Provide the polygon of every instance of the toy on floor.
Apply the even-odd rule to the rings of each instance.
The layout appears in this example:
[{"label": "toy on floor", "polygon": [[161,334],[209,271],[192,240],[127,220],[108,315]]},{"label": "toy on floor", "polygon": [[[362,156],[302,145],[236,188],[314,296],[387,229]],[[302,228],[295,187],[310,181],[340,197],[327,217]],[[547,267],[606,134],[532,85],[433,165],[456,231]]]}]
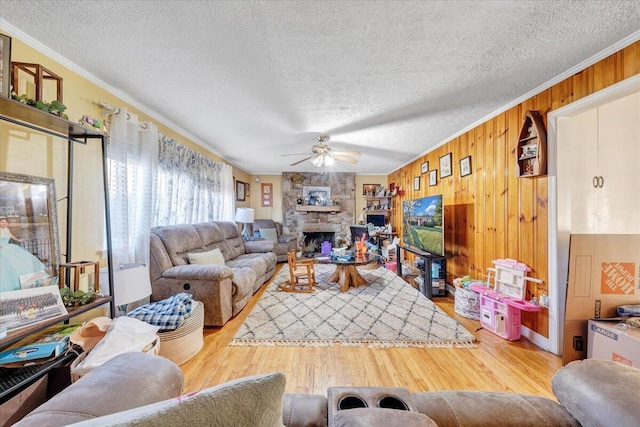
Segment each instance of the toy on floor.
[{"label": "toy on floor", "polygon": [[521,336],[521,310],[533,312],[540,311],[541,307],[537,303],[524,301],[526,282],[542,283],[544,281],[526,276],[531,269],[527,266],[513,259],[500,259],[492,261],[496,268],[488,268],[488,281],[490,285],[493,278],[493,286],[485,286],[478,284],[471,285],[471,289],[480,294],[480,319],[482,326],[499,336],[509,340],[518,340]]}]

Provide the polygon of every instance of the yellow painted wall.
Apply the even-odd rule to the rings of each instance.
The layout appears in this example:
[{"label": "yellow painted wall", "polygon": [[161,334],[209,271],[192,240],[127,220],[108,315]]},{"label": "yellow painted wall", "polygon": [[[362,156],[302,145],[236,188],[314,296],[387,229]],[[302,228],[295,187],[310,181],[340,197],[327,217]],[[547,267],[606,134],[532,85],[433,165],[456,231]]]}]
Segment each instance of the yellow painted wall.
[{"label": "yellow painted wall", "polygon": [[[282,194],[282,179],[281,175],[252,175],[250,187],[251,198],[250,207],[255,210],[255,219],[271,219],[275,221],[283,223]],[[273,207],[261,207],[261,184],[267,184],[272,183],[272,189]],[[255,182],[257,178],[259,182]]]}]

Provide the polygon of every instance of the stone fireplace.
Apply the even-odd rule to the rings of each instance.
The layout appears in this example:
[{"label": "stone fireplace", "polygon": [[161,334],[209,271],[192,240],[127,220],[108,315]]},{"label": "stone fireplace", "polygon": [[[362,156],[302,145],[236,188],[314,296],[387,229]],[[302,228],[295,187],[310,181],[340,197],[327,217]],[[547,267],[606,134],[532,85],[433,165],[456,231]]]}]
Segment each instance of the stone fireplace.
[{"label": "stone fireplace", "polygon": [[[290,231],[298,235],[299,247],[303,248],[303,252],[311,252],[311,248],[315,247],[315,252],[320,253],[320,246],[323,241],[329,241],[333,243],[337,237],[349,238],[350,234],[350,225],[354,224],[355,218],[355,173],[309,173],[283,172],[282,177],[282,201],[284,220],[284,224],[289,227]],[[323,187],[331,187],[331,198],[335,204],[334,208],[327,207],[317,211],[305,211],[302,207],[298,207],[297,200],[302,195],[304,186]]]}]

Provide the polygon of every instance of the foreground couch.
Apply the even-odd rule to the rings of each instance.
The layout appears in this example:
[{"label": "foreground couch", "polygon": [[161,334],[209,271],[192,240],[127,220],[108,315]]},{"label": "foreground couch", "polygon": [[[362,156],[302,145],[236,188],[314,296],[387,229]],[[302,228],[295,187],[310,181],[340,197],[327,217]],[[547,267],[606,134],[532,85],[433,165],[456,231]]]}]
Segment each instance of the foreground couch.
[{"label": "foreground couch", "polygon": [[270,219],[256,219],[253,224],[248,224],[253,231],[252,235],[255,238],[265,239],[265,236],[259,230],[275,230],[275,239],[276,239],[274,251],[277,257],[278,262],[286,262],[288,258],[288,252],[297,250],[297,236],[292,234],[284,234],[282,223],[274,221]]},{"label": "foreground couch", "polygon": [[[274,252],[274,241],[256,241],[244,242],[235,223],[231,222],[209,222],[201,224],[160,226],[152,228],[150,246],[150,271],[152,290],[151,301],[159,301],[181,292],[191,293],[195,299],[204,303],[204,324],[208,326],[222,326],[233,316],[242,310],[255,292],[274,275],[277,258]],[[210,253],[215,249],[219,249],[223,258],[223,265],[207,264],[193,264],[189,262],[190,255]]]},{"label": "foreground couch", "polygon": [[[317,426],[443,426],[540,427],[639,426],[640,410],[636,394],[640,386],[640,370],[614,362],[589,359],[570,363],[558,371],[552,380],[554,394],[560,403],[547,398],[511,393],[468,391],[442,391],[410,393],[401,388],[330,387],[327,396],[284,393],[285,377],[282,373],[265,374],[236,380],[192,394],[138,407],[140,398],[157,402],[159,389],[155,384],[148,385],[147,381],[156,381],[158,374],[174,384],[168,393],[177,396],[176,384],[181,384],[168,360],[140,353],[119,356],[81,379],[24,418],[17,426],[60,426],[83,420],[78,426],[219,426],[264,427],[284,425],[288,427]],[[122,369],[126,365],[136,369]],[[130,396],[141,396],[130,400]]]}]

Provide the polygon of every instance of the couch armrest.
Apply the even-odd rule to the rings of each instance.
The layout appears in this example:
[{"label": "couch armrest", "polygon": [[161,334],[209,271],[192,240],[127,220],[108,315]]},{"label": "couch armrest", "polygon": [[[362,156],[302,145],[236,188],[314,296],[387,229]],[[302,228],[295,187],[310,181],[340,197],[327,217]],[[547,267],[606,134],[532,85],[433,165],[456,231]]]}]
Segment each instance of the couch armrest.
[{"label": "couch armrest", "polygon": [[233,271],[230,267],[210,264],[187,264],[189,265],[176,266],[169,268],[162,273],[162,277],[169,279],[192,280],[220,280],[233,277]]},{"label": "couch armrest", "polygon": [[284,393],[282,407],[283,422],[285,427],[325,427],[328,425],[327,404],[327,398],[321,395]]},{"label": "couch armrest", "polygon": [[29,414],[14,426],[45,426],[53,427],[62,426],[102,416],[177,397],[181,394],[184,380],[182,372],[174,363],[163,357],[150,355],[143,353],[126,353],[115,357],[101,366],[90,372]]},{"label": "couch armrest", "polygon": [[638,391],[640,387],[640,369],[611,361],[592,359],[572,361],[557,372],[552,379],[552,389],[559,402],[584,426],[614,426],[618,427],[637,426],[640,419],[640,410],[638,404]]},{"label": "couch armrest", "polygon": [[261,253],[274,252],[275,248],[275,242],[267,240],[262,240],[258,241],[248,241],[244,242],[245,248],[245,253]]},{"label": "couch armrest", "polygon": [[289,243],[289,242],[297,240],[297,238],[295,235],[291,234],[287,234],[279,237],[278,240],[279,243]]}]

